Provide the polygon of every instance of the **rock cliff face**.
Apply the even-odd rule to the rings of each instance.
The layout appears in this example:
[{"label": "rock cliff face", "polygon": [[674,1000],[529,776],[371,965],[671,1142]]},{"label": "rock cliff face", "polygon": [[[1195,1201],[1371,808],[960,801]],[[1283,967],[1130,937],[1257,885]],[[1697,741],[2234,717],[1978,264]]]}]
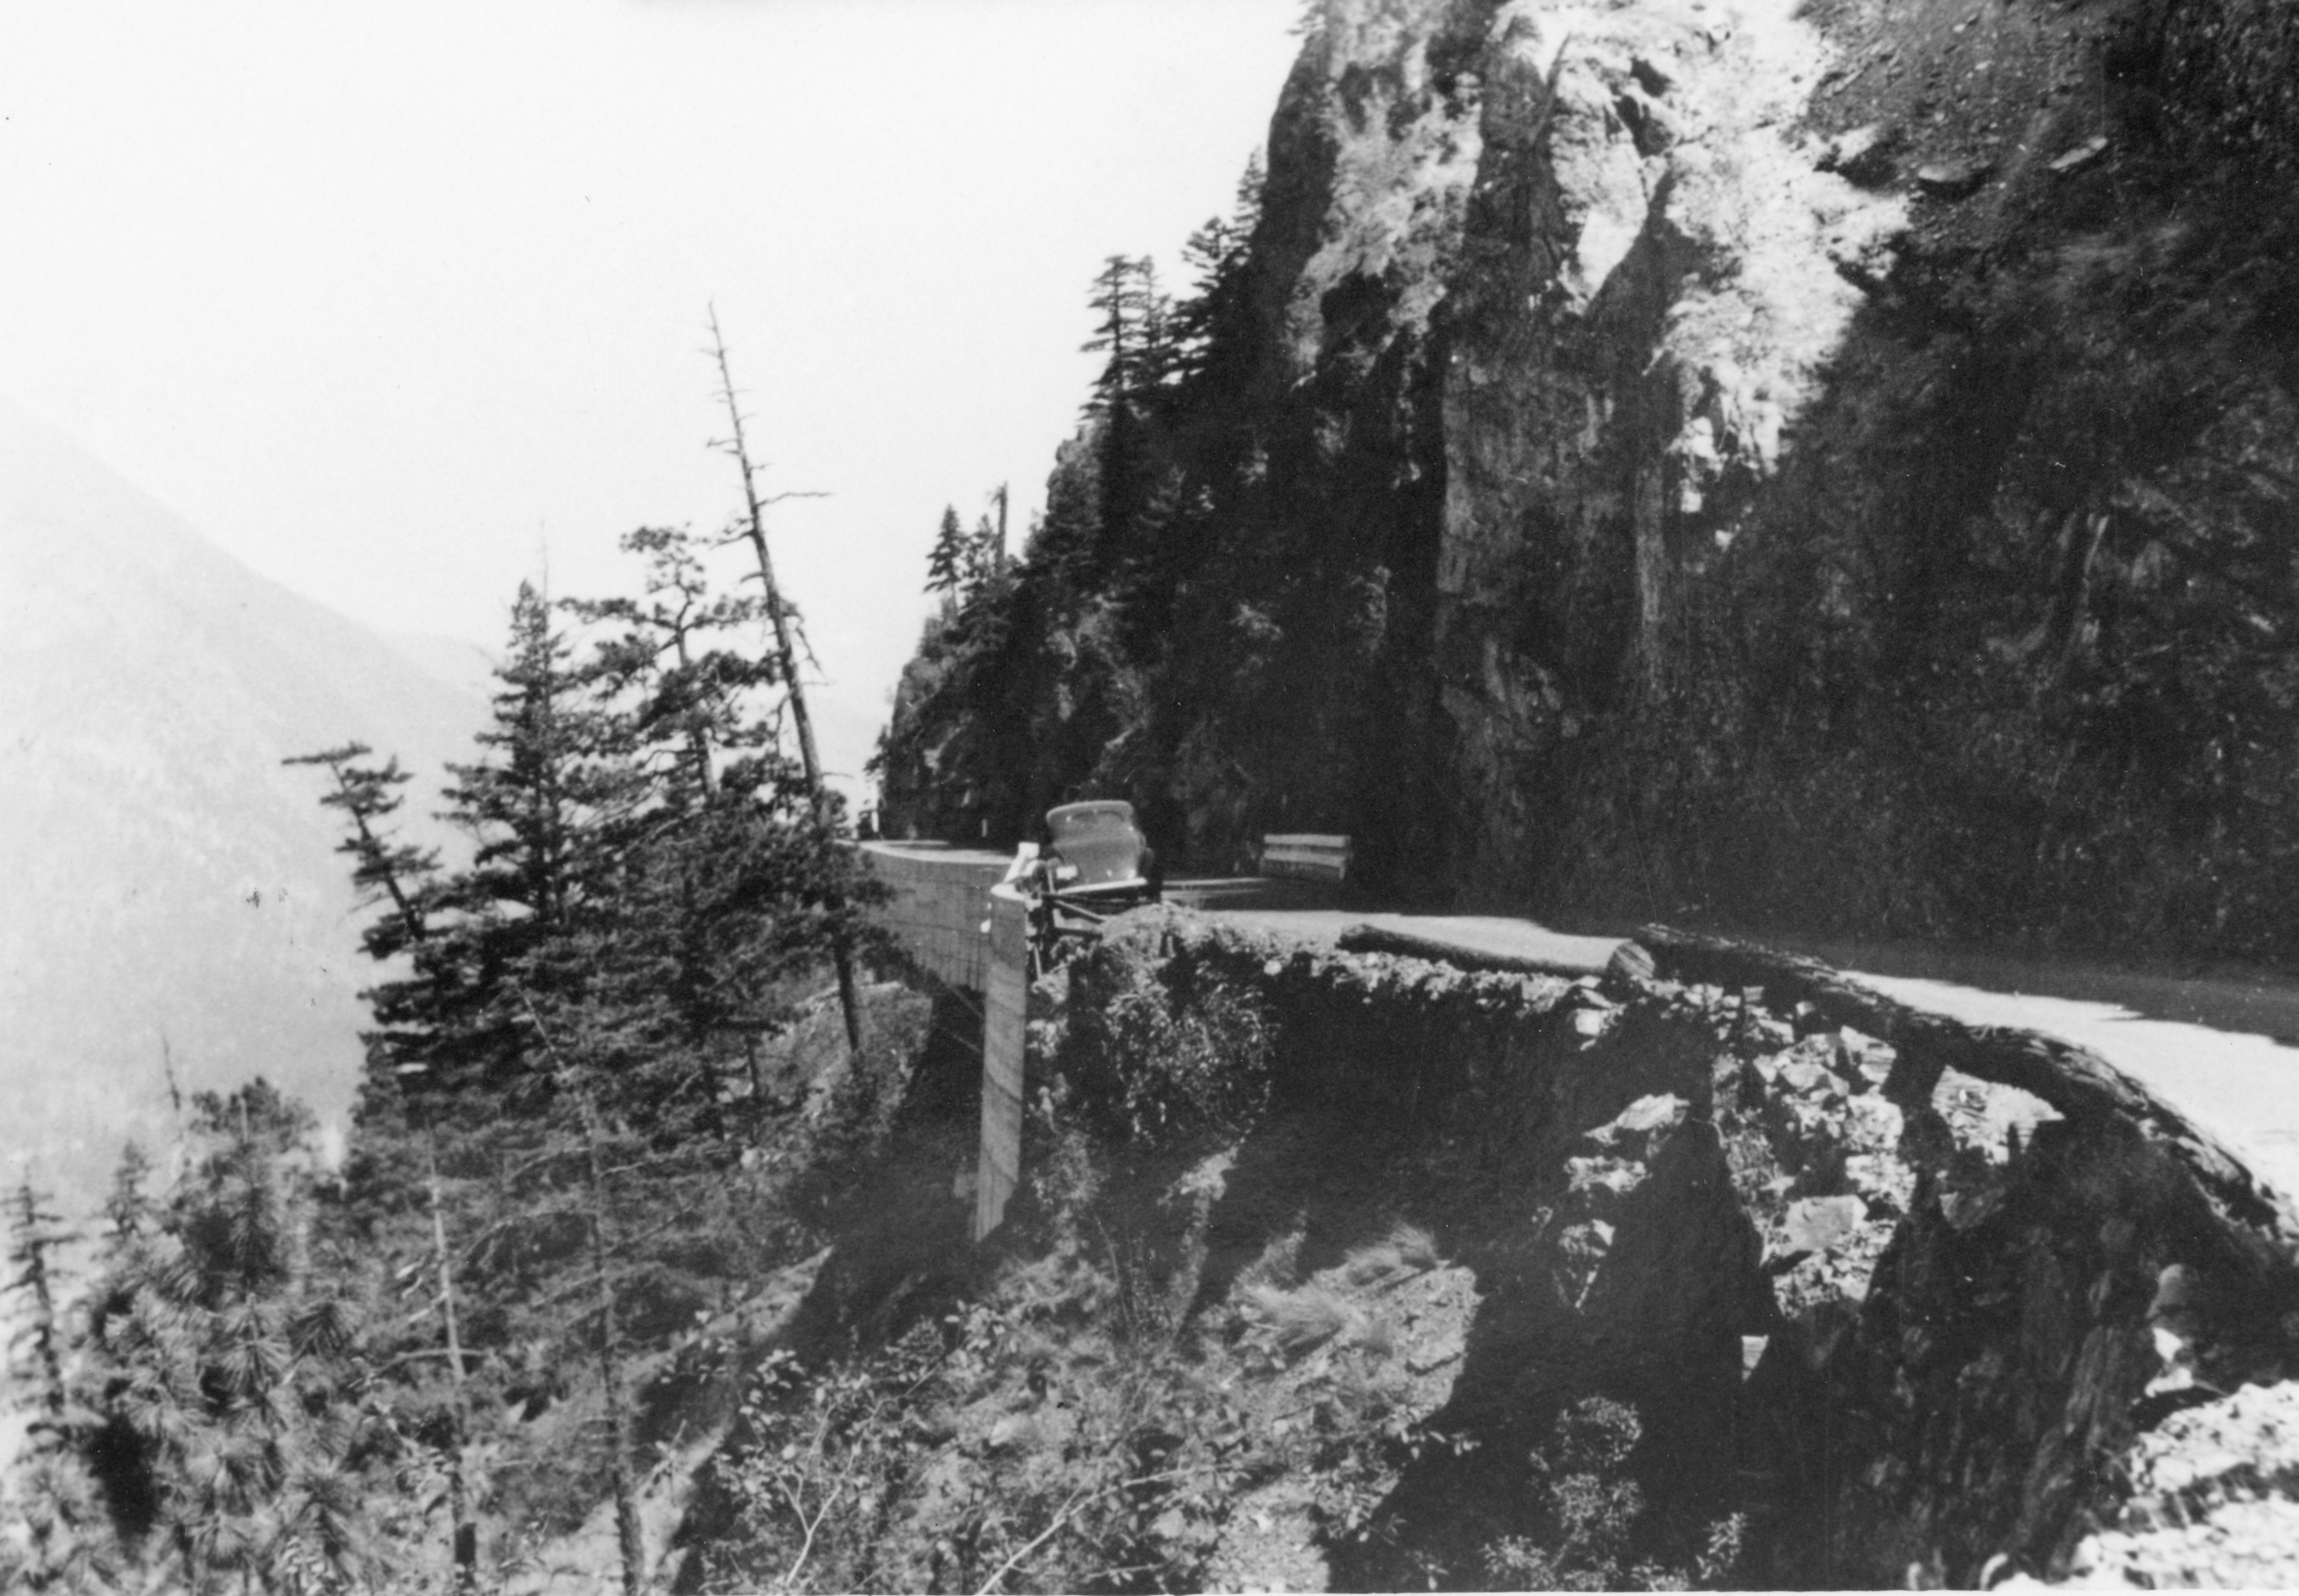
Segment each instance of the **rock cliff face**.
[{"label": "rock cliff face", "polygon": [[1333,0],[1274,119],[1255,278],[1268,340],[1300,403],[1336,370],[1389,374],[1402,403],[1433,384],[1442,424],[1419,434],[1398,481],[1441,480],[1442,496],[1395,493],[1391,609],[1431,616],[1419,658],[1428,724],[1393,744],[1451,803],[1432,835],[1401,845],[1399,875],[1437,874],[1468,899],[1727,910],[1917,931],[2034,931],[2289,945],[2281,872],[2290,856],[2295,522],[2293,204],[2282,171],[2299,140],[2298,41],[2286,8],[2237,0],[1925,1],[1676,0],[1611,7],[1535,0]]},{"label": "rock cliff face", "polygon": [[1789,142],[1829,53],[1787,3],[1725,12],[1657,7],[1580,15],[1515,6],[1495,17],[1482,122],[1487,137],[1467,220],[1447,392],[1448,502],[1439,574],[1440,690],[1478,823],[1462,841],[1471,868],[1520,876],[1531,854],[1519,794],[1581,719],[1608,703],[1667,690],[1671,620],[1780,467],[1787,428],[1809,406],[1861,297],[1838,267],[1871,263],[1907,225],[1903,198],[1863,192]]},{"label": "rock cliff face", "polygon": [[1226,866],[1265,831],[1349,831],[1373,889],[1491,906],[1646,917],[1685,910],[1817,932],[2129,943],[2290,955],[2299,935],[2299,42],[2287,8],[2263,0],[1332,0],[1318,12],[1271,126],[1266,177],[1236,225],[1199,235],[1200,285],[1166,317],[1143,313],[1055,477],[1025,560],[954,594],[899,694],[883,769],[896,824],[1011,841],[1067,796],[1131,796],[1174,860]]}]

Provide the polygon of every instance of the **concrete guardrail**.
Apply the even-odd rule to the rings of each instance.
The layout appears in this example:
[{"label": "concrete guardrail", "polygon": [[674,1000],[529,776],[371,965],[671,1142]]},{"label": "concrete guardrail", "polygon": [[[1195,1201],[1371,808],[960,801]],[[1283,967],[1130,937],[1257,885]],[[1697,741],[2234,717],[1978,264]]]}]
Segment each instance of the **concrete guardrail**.
[{"label": "concrete guardrail", "polygon": [[874,873],[892,893],[877,917],[919,967],[953,988],[982,994],[984,1009],[981,1130],[973,1235],[979,1242],[999,1225],[1019,1179],[1027,999],[1027,903],[1016,888],[1001,885],[1011,861],[1004,855],[927,844],[873,842],[859,844]]}]

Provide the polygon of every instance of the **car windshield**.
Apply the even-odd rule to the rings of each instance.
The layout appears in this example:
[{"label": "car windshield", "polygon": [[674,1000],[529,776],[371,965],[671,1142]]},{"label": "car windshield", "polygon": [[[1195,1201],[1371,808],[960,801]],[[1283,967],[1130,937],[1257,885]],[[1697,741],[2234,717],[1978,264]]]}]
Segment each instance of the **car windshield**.
[{"label": "car windshield", "polygon": [[1053,834],[1058,841],[1112,833],[1129,827],[1132,823],[1131,810],[1124,806],[1110,805],[1082,810],[1058,810],[1048,816]]}]

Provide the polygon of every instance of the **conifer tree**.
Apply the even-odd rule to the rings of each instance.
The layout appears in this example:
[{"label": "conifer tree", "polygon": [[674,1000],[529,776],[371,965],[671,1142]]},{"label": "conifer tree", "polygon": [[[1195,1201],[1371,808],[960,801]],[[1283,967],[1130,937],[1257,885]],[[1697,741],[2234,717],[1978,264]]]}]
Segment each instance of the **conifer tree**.
[{"label": "conifer tree", "polygon": [[21,1298],[20,1321],[13,1338],[12,1382],[29,1386],[37,1393],[30,1432],[34,1436],[61,1434],[66,1406],[62,1359],[58,1251],[72,1239],[27,1176],[10,1195],[9,1292]]},{"label": "conifer tree", "polygon": [[998,512],[995,521],[987,512],[980,517],[971,532],[963,528],[954,506],[946,507],[929,558],[925,592],[949,594],[960,603],[970,603],[1003,570],[1007,494],[1003,484],[989,495]]},{"label": "conifer tree", "polygon": [[1141,295],[1140,272],[1144,262],[1120,254],[1108,256],[1093,284],[1088,305],[1099,317],[1096,332],[1082,347],[1082,352],[1104,353],[1107,358],[1088,401],[1088,413],[1101,418],[1118,412],[1141,388],[1146,305]]},{"label": "conifer tree", "polygon": [[[871,887],[824,819],[816,786],[776,735],[791,709],[780,653],[743,646],[739,632],[772,618],[769,598],[721,591],[709,569],[710,545],[683,531],[643,528],[624,542],[644,563],[638,596],[549,603],[523,589],[481,758],[455,769],[448,814],[472,835],[473,864],[447,872],[391,831],[403,776],[354,743],[307,758],[327,770],[355,875],[378,912],[368,951],[400,964],[368,994],[378,1019],[347,1179],[365,1273],[378,1289],[425,1299],[380,1336],[372,1354],[400,1392],[401,1428],[442,1453],[461,1583],[475,1560],[460,1459],[485,1456],[493,1405],[470,1401],[462,1383],[509,1392],[565,1352],[597,1367],[609,1442],[604,1471],[621,1498],[635,1489],[627,1350],[662,1333],[665,1307],[684,1326],[700,1297],[692,1266],[646,1243],[663,1226],[723,1202],[728,1168],[747,1143],[735,1113],[754,1042],[789,1020],[827,952],[865,945]],[[788,1109],[751,1092],[751,1117]],[[428,1376],[443,1355],[452,1374],[445,1390]]]},{"label": "conifer tree", "polygon": [[[452,902],[482,939],[486,971],[494,974],[585,924],[608,896],[640,790],[627,764],[618,759],[618,727],[585,694],[570,662],[574,645],[553,624],[551,603],[532,584],[523,583],[514,603],[507,656],[496,673],[503,686],[494,699],[494,722],[476,736],[486,758],[448,767],[456,783],[446,791],[451,818],[472,835],[477,844],[471,868],[458,877]],[[502,993],[491,993],[506,1025],[512,1019]]]},{"label": "conifer tree", "polygon": [[1098,462],[1099,531],[1084,566],[1090,586],[1125,561],[1129,536],[1154,480],[1152,422],[1179,364],[1170,304],[1160,291],[1152,259],[1108,256],[1089,303],[1100,319],[1096,333],[1083,348],[1108,356],[1087,406]]},{"label": "conifer tree", "polygon": [[101,1238],[99,1266],[107,1271],[123,1266],[148,1234],[153,1215],[153,1199],[148,1189],[152,1173],[151,1160],[139,1143],[131,1141],[124,1148],[103,1209],[105,1224]]},{"label": "conifer tree", "polygon": [[425,939],[429,915],[436,910],[437,852],[403,842],[385,829],[403,802],[398,791],[411,779],[394,756],[379,766],[360,763],[372,753],[367,744],[353,743],[283,761],[284,764],[325,767],[336,785],[320,802],[344,813],[350,828],[336,850],[353,858],[352,881],[364,905],[387,900],[392,912],[371,922],[362,933],[362,945],[370,957],[382,960],[409,949]]},{"label": "conifer tree", "polygon": [[444,875],[432,853],[403,844],[387,830],[405,778],[394,760],[377,769],[357,743],[295,761],[327,767],[336,786],[322,801],[344,814],[354,880],[383,910],[365,931],[365,950],[380,962],[404,954],[407,970],[366,993],[376,1020],[359,1115],[363,1142],[356,1167],[363,1201],[386,1211],[404,1201],[423,1218],[386,1243],[386,1257],[437,1289],[427,1293],[434,1330],[398,1347],[403,1356],[444,1356],[447,1387],[418,1393],[431,1413],[413,1428],[436,1453],[444,1482],[454,1583],[463,1589],[477,1584],[477,1538],[467,1481],[471,1419],[452,1235],[496,1234],[520,1222],[519,1200],[473,1177],[552,1151],[549,1071],[535,1060],[519,997],[526,988],[579,987],[588,977],[572,947],[578,934],[608,912],[637,795],[621,724],[601,712],[543,594],[524,584],[516,598],[492,724],[478,735],[481,758],[452,769],[448,816],[473,838],[470,867]]},{"label": "conifer tree", "polygon": [[197,1160],[144,1234],[139,1194],[124,1191],[88,1342],[92,1404],[133,1451],[113,1463],[114,1511],[134,1505],[129,1532],[173,1586],[198,1593],[231,1590],[309,1593],[361,1576],[369,1565],[361,1490],[344,1463],[365,1428],[344,1363],[353,1334],[344,1306],[311,1279],[301,1242],[307,1222],[310,1114],[258,1080],[226,1097],[203,1093],[194,1099],[191,1133]]},{"label": "conifer tree", "polygon": [[[372,752],[365,744],[353,743],[285,761],[285,764],[324,766],[336,784],[320,802],[343,812],[350,827],[337,851],[353,856],[353,881],[367,903],[387,902],[391,909],[365,927],[361,941],[368,954],[380,962],[399,953],[425,952],[437,901],[437,854],[402,842],[386,827],[403,802],[397,790],[409,780],[394,756],[380,766],[361,763]],[[440,1318],[453,1401],[451,1428],[439,1449],[447,1485],[453,1584],[458,1592],[477,1589],[477,1535],[468,1497],[464,1456],[470,1428],[454,1272],[447,1239],[446,1201],[430,1116],[419,1108],[413,1114],[423,1151],[425,1196],[430,1225]],[[410,1046],[396,1055],[403,1063],[414,1052]],[[369,1035],[370,1049],[380,1048],[380,1038]]]},{"label": "conifer tree", "polygon": [[1191,403],[1211,407],[1220,418],[1247,395],[1246,376],[1254,358],[1252,310],[1247,282],[1250,242],[1259,221],[1264,174],[1257,151],[1241,176],[1231,215],[1209,219],[1185,244],[1182,254],[1195,275],[1191,292],[1171,312],[1174,362]]},{"label": "conifer tree", "polygon": [[1008,559],[1008,520],[1009,503],[1008,485],[1002,481],[990,496],[997,511],[994,521],[985,511],[978,525],[977,537],[988,577],[1000,579],[1006,573]]},{"label": "conifer tree", "polygon": [[568,599],[561,607],[589,626],[617,628],[576,671],[586,688],[622,706],[625,755],[638,761],[651,787],[647,801],[683,815],[715,791],[718,765],[727,758],[771,744],[771,727],[755,711],[754,698],[777,679],[776,661],[750,654],[735,642],[739,634],[758,625],[765,614],[762,598],[718,590],[706,569],[703,543],[685,528],[643,528],[623,537],[620,547],[645,561],[641,598]]},{"label": "conifer tree", "polygon": [[381,1100],[388,1103],[398,1089],[456,1093],[468,1113],[516,1112],[524,1096],[541,1089],[511,987],[514,977],[544,988],[585,978],[579,962],[559,954],[572,935],[604,912],[631,834],[638,786],[617,742],[621,729],[590,701],[572,663],[573,644],[553,623],[552,604],[531,583],[519,587],[489,725],[477,735],[480,758],[451,767],[445,818],[472,838],[471,865],[451,875],[437,875],[430,855],[370,834],[397,806],[395,763],[377,773],[355,763],[366,752],[356,744],[307,758],[329,767],[339,786],[328,798],[353,821],[343,849],[392,909],[367,931],[369,952],[380,959],[405,952],[412,968],[368,993],[377,1022],[370,1068],[394,1078]]},{"label": "conifer tree", "polygon": [[766,615],[764,598],[718,592],[689,534],[649,532],[625,542],[648,557],[648,600],[570,601],[568,609],[588,621],[619,626],[577,670],[632,770],[631,843],[619,864],[610,913],[591,928],[586,961],[602,1010],[613,1010],[630,1035],[648,1038],[616,1081],[627,1110],[645,1116],[632,1094],[639,1078],[665,1060],[689,1076],[733,1041],[748,1046],[790,1018],[783,989],[831,950],[861,945],[869,933],[862,916],[873,897],[847,850],[821,826],[812,783],[778,745],[783,677],[776,656],[748,653],[734,636]]},{"label": "conifer tree", "polygon": [[[443,877],[431,853],[401,844],[386,828],[405,778],[394,761],[377,769],[357,743],[292,761],[325,765],[336,786],[322,801],[344,813],[354,881],[386,909],[365,932],[365,949],[378,961],[406,953],[411,971],[367,993],[376,1019],[361,1116],[369,1135],[361,1167],[369,1200],[386,1202],[394,1180],[417,1193],[428,1223],[397,1242],[419,1277],[436,1280],[436,1314],[448,1374],[444,1413],[417,1428],[437,1451],[445,1484],[455,1583],[464,1589],[477,1584],[477,1540],[465,1475],[471,1421],[450,1234],[468,1225],[441,1169],[444,1138],[458,1167],[474,1174],[550,1147],[548,1072],[529,1058],[530,1038],[519,998],[530,987],[579,986],[588,977],[571,948],[580,930],[607,912],[637,794],[623,726],[599,711],[542,594],[524,584],[517,598],[493,724],[477,737],[485,758],[453,768],[450,816],[474,838],[471,867]],[[386,1125],[403,1126],[415,1157],[387,1177]],[[477,1224],[517,1222],[500,1202],[483,1204]]]},{"label": "conifer tree", "polygon": [[91,1592],[112,1589],[120,1566],[100,1494],[77,1448],[87,1432],[87,1417],[75,1400],[67,1375],[61,1250],[74,1240],[28,1176],[11,1195],[8,1295],[17,1300],[17,1327],[10,1344],[7,1379],[24,1425],[24,1440],[0,1500],[15,1533],[0,1534],[0,1577],[11,1590]]},{"label": "conifer tree", "polygon": [[928,593],[950,593],[963,586],[968,574],[967,538],[954,506],[946,506],[928,561],[928,577],[925,590]]},{"label": "conifer tree", "polygon": [[459,1093],[467,1110],[511,1109],[529,1081],[529,1037],[514,997],[513,978],[544,986],[583,979],[580,963],[556,952],[607,911],[644,793],[628,754],[627,727],[599,706],[543,593],[523,582],[515,601],[490,724],[476,735],[481,758],[451,767],[445,818],[471,837],[472,863],[452,874],[441,872],[436,852],[403,843],[388,828],[408,777],[394,758],[376,767],[365,744],[349,744],[286,761],[325,767],[335,785],[320,802],[344,813],[348,829],[337,850],[352,857],[353,884],[386,910],[363,931],[364,949],[379,962],[404,953],[409,969],[364,993],[378,1025],[370,1034],[369,1079],[384,1078],[378,1103],[394,1102],[400,1090]]}]

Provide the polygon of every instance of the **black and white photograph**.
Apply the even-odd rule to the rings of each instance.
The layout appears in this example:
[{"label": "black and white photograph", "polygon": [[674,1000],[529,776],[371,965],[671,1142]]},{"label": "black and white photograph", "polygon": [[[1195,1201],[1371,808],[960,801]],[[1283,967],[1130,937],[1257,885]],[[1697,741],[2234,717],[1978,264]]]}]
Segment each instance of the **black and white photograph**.
[{"label": "black and white photograph", "polygon": [[2299,4],[2272,0],[0,0],[0,1590],[69,1596],[744,1596],[749,1593],[2299,1588]]}]

